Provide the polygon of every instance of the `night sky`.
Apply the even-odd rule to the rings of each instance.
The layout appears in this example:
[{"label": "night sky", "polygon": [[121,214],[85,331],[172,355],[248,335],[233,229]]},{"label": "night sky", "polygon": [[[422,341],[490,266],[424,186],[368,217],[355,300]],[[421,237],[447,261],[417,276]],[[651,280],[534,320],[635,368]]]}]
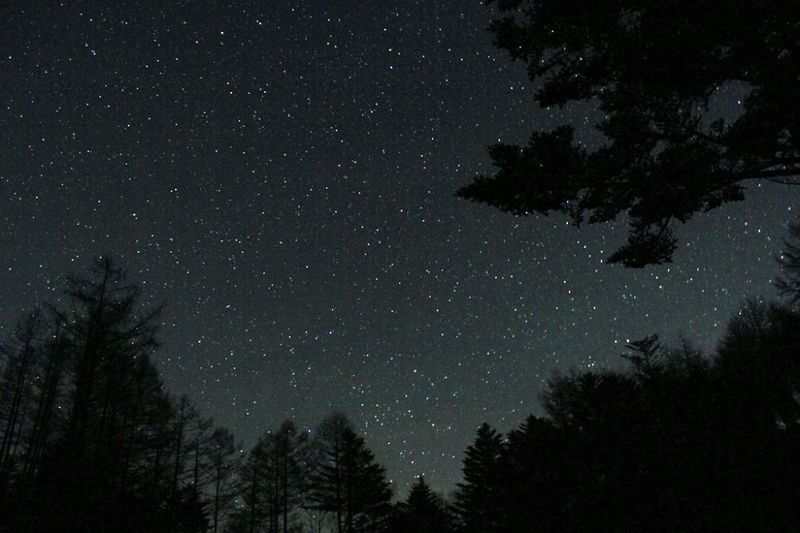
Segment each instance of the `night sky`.
[{"label": "night sky", "polygon": [[494,47],[486,28],[495,13],[477,0],[372,1],[86,2],[9,2],[0,3],[0,325],[6,333],[22,312],[40,301],[58,299],[65,273],[87,271],[95,254],[110,254],[143,286],[147,303],[167,302],[156,361],[171,393],[186,393],[219,424],[229,427],[249,447],[260,433],[289,417],[310,428],[335,408],[347,413],[388,471],[398,493],[420,472],[435,487],[448,493],[460,478],[461,456],[483,420],[506,432],[538,409],[538,396],[551,371],[619,365],[625,341],[657,332],[672,340],[681,334],[710,349],[745,294],[773,296],[774,256],[791,215],[800,210],[799,192],[783,186],[750,184],[747,200],[695,218],[679,230],[680,246],[673,264],[636,271],[603,262],[626,238],[626,224],[574,228],[564,216],[518,218],[454,198],[455,190],[481,172],[491,172],[486,146],[498,140],[523,143],[530,131],[572,121],[588,144],[601,142],[589,129],[595,115],[590,108],[537,109],[524,69]]}]

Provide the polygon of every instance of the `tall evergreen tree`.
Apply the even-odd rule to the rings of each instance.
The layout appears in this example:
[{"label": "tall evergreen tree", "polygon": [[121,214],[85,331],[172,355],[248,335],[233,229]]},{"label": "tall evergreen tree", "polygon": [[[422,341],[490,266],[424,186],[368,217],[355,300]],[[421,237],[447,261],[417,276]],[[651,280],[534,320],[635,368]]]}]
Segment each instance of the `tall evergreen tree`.
[{"label": "tall evergreen tree", "polygon": [[37,309],[22,320],[17,326],[16,331],[9,343],[2,346],[2,351],[6,358],[5,370],[0,383],[0,423],[2,423],[2,441],[0,445],[0,494],[4,493],[11,476],[17,466],[17,450],[22,439],[33,394],[33,379],[42,326],[41,312]]},{"label": "tall evergreen tree", "polygon": [[455,496],[454,506],[463,531],[473,533],[487,533],[500,530],[502,520],[499,512],[500,478],[499,473],[500,459],[503,447],[502,436],[484,422],[478,429],[476,440],[467,449],[463,464],[463,480],[458,486]]},{"label": "tall evergreen tree", "polygon": [[317,431],[315,442],[317,449],[314,468],[310,477],[309,508],[334,514],[337,533],[347,533],[380,531],[386,528],[390,510],[391,488],[385,477],[385,469],[374,460],[374,455],[366,446],[363,438],[357,435],[343,415],[332,415],[321,424]]},{"label": "tall evergreen tree", "polygon": [[259,439],[249,453],[241,467],[239,476],[240,480],[239,487],[243,504],[243,508],[233,516],[232,528],[236,531],[255,533],[261,530],[261,525],[268,514],[267,506],[268,502],[267,497],[268,483],[262,466],[267,459],[267,453],[263,439]]},{"label": "tall evergreen tree", "polygon": [[237,493],[234,477],[239,466],[238,452],[234,442],[234,436],[225,428],[217,428],[213,433],[206,446],[212,476],[211,495],[211,528],[216,533],[221,530],[221,525]]},{"label": "tall evergreen tree", "polygon": [[[177,514],[167,510],[173,495],[174,448],[170,436],[174,409],[149,358],[155,348],[158,310],[142,310],[137,286],[126,282],[124,272],[105,257],[97,261],[90,277],[70,276],[64,304],[52,310],[57,327],[48,345],[43,346],[37,367],[37,388],[33,397],[24,463],[25,483],[20,484],[18,494],[26,503],[20,506],[18,529],[56,529],[64,531],[110,530],[126,531],[149,530],[158,531],[183,529],[186,521],[201,523],[181,513],[180,524],[176,521]],[[61,406],[58,434],[52,435],[56,400]]]},{"label": "tall evergreen tree", "polygon": [[564,518],[568,513],[567,497],[572,488],[569,481],[570,473],[563,434],[548,419],[530,416],[519,427],[508,434],[506,444],[502,450],[498,469],[501,480],[499,506],[502,523],[501,530],[509,532],[550,531],[565,531]]},{"label": "tall evergreen tree", "polygon": [[273,436],[271,469],[274,479],[275,511],[283,533],[287,533],[305,495],[308,464],[308,433],[304,432],[298,434],[295,424],[290,420],[285,420]]},{"label": "tall evergreen tree", "polygon": [[393,529],[397,533],[413,531],[419,533],[446,533],[452,530],[450,516],[446,504],[440,496],[433,492],[421,475],[410,489],[407,499],[397,505],[396,517]]},{"label": "tall evergreen tree", "polygon": [[40,376],[28,446],[25,456],[24,469],[22,475],[21,488],[25,488],[37,473],[43,457],[54,440],[55,430],[63,418],[56,409],[59,400],[63,398],[64,373],[69,353],[69,346],[61,333],[60,329],[56,326],[48,341],[42,348],[39,369]]},{"label": "tall evergreen tree", "polygon": [[266,529],[271,532],[288,532],[297,521],[299,507],[303,501],[304,492],[307,488],[305,454],[307,450],[307,433],[298,434],[296,427],[291,420],[285,420],[276,432],[269,431],[258,440],[242,469],[241,478],[242,482],[241,494],[246,504],[246,511],[239,521],[244,525],[247,516],[251,517],[253,531],[260,529],[262,521],[266,522]]},{"label": "tall evergreen tree", "polygon": [[110,258],[102,258],[97,261],[92,277],[70,276],[67,292],[70,309],[56,312],[65,328],[65,333],[73,348],[72,370],[74,385],[71,401],[72,405],[66,441],[76,444],[76,458],[95,450],[107,450],[108,441],[117,431],[117,418],[124,409],[131,383],[129,379],[138,360],[148,357],[157,344],[155,336],[160,308],[143,311],[139,309],[139,287],[128,283],[124,271],[114,266]]},{"label": "tall evergreen tree", "polygon": [[144,310],[140,304],[138,287],[126,281],[124,272],[107,259],[99,259],[89,277],[70,276],[64,301],[48,313],[36,312],[20,323],[15,336],[3,345],[4,364],[0,381],[0,468],[3,482],[0,498],[0,527],[22,532],[35,531],[199,532],[208,529],[207,510],[214,510],[217,527],[232,491],[231,468],[220,449],[229,450],[232,437],[222,428],[216,434],[219,447],[210,446],[209,421],[198,414],[186,397],[177,402],[167,393],[150,358],[155,349],[158,309]]},{"label": "tall evergreen tree", "polygon": [[309,482],[309,501],[307,505],[310,509],[333,514],[335,521],[335,529],[337,533],[344,531],[344,514],[343,507],[344,493],[342,469],[343,452],[342,436],[346,428],[351,428],[351,423],[342,413],[334,413],[326,418],[317,428],[313,438],[311,454],[312,469]]}]

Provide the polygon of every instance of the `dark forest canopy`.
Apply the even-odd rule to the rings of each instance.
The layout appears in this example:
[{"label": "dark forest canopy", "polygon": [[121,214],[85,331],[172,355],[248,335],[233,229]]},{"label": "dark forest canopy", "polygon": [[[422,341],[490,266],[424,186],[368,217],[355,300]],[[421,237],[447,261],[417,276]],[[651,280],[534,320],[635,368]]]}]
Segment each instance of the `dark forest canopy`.
[{"label": "dark forest canopy", "polygon": [[798,531],[800,522],[800,315],[782,307],[751,302],[733,319],[713,358],[704,357],[687,343],[672,349],[658,345],[656,338],[631,346],[632,365],[627,372],[576,372],[552,378],[543,399],[546,417],[530,417],[503,439],[486,426],[482,427],[464,462],[465,481],[457,501],[470,503],[458,511],[466,531],[574,531]]},{"label": "dark forest canopy", "polygon": [[705,356],[687,341],[675,347],[662,345],[655,334],[630,344],[625,355],[630,364],[625,371],[576,371],[552,377],[542,396],[544,416],[532,416],[504,436],[484,422],[463,457],[463,478],[449,500],[433,492],[421,476],[403,500],[395,501],[385,470],[345,415],[333,413],[313,431],[299,430],[290,419],[262,435],[246,454],[230,432],[199,413],[188,398],[167,394],[151,359],[157,352],[158,310],[141,306],[139,289],[108,259],[99,259],[89,277],[71,276],[61,305],[32,311],[2,343],[0,395],[0,531],[238,532],[443,533],[630,531],[800,531],[800,320],[797,251],[800,244],[799,222],[792,226],[779,261],[782,304],[749,300],[733,318],[714,352]]},{"label": "dark forest canopy", "polygon": [[[490,26],[498,46],[527,64],[529,76],[537,85],[535,101],[543,107],[563,106],[576,102],[595,102],[604,116],[595,128],[606,144],[591,152],[575,139],[573,126],[565,125],[549,132],[534,132],[525,146],[498,144],[489,148],[497,171],[493,176],[480,176],[457,192],[460,197],[482,202],[517,215],[557,212],[569,214],[577,222],[603,223],[627,213],[630,224],[629,241],[607,259],[635,268],[671,261],[677,241],[671,232],[675,222],[685,222],[695,214],[744,198],[743,180],[763,179],[796,184],[800,166],[800,22],[795,1],[690,1],[668,2],[525,0],[488,0],[496,3],[503,15]],[[714,110],[733,86],[746,94],[735,109]]]}]

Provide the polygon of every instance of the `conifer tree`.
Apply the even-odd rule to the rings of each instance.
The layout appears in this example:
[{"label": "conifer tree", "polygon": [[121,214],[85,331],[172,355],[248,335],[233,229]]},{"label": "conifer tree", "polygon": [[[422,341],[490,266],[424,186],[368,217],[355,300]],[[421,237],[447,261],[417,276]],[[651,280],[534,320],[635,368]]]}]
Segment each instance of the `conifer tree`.
[{"label": "conifer tree", "polygon": [[227,429],[219,427],[214,431],[206,446],[206,452],[208,456],[211,473],[211,526],[214,533],[218,531],[237,493],[234,477],[239,466],[238,452],[235,445],[233,436]]},{"label": "conifer tree", "polygon": [[320,424],[315,441],[317,449],[314,468],[310,479],[309,508],[331,513],[336,517],[336,533],[352,533],[364,531],[380,531],[386,528],[390,509],[391,489],[385,478],[385,469],[374,460],[374,455],[366,446],[363,438],[357,435],[343,415],[333,415]]},{"label": "conifer tree", "polygon": [[446,505],[442,498],[435,493],[424,480],[424,476],[420,476],[410,489],[407,499],[397,505],[397,514],[394,529],[397,533],[412,531],[420,533],[446,533],[451,531],[450,516]]},{"label": "conifer tree", "polygon": [[[0,526],[11,525],[13,531],[116,531],[122,533],[143,531],[198,532],[207,530],[206,507],[228,501],[232,486],[210,495],[218,498],[207,500],[214,455],[208,446],[208,421],[199,416],[186,398],[176,403],[166,391],[150,356],[155,352],[158,309],[145,310],[140,304],[138,285],[127,283],[124,272],[106,258],[98,260],[91,275],[69,277],[65,300],[47,313],[35,313],[22,322],[13,340],[4,344],[6,356],[0,385],[0,461],[4,490],[0,503]],[[221,482],[228,470],[217,461],[217,477]],[[224,506],[215,506],[218,526]]]},{"label": "conifer tree", "polygon": [[484,422],[478,430],[476,440],[467,449],[463,464],[463,481],[459,484],[456,492],[454,506],[463,530],[472,533],[487,533],[499,530],[501,522],[499,514],[499,504],[500,484],[499,473],[500,459],[503,448],[502,436]]},{"label": "conifer tree", "polygon": [[1,350],[6,358],[6,364],[0,385],[0,422],[2,422],[2,440],[0,448],[0,494],[3,494],[12,473],[16,468],[17,450],[22,439],[33,394],[32,378],[34,373],[41,331],[41,312],[37,309],[25,317],[17,326],[16,331],[12,338]]}]

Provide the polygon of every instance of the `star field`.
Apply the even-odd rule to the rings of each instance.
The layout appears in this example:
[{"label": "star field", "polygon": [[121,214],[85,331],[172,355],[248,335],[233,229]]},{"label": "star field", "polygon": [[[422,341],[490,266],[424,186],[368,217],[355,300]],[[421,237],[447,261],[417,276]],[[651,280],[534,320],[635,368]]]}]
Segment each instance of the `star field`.
[{"label": "star field", "polygon": [[681,334],[709,348],[746,294],[773,296],[774,261],[787,223],[800,208],[797,192],[775,184],[749,184],[748,200],[695,218],[679,229],[680,245],[674,264],[632,272],[603,261],[626,238],[624,224],[575,228],[565,217],[517,218],[456,199],[453,192],[479,172],[491,172],[485,146],[497,141],[523,142],[530,131],[572,120],[591,145],[592,109],[536,109],[524,68],[493,47],[487,27],[495,13],[478,1],[268,2],[252,0],[221,3],[169,2],[7,3],[0,7],[0,324],[7,332],[21,312],[40,301],[58,299],[64,273],[85,270],[94,255],[110,253],[142,286],[149,302],[167,301],[157,362],[171,393],[185,393],[247,444],[287,417],[312,427],[334,408],[344,411],[362,432],[400,491],[420,472],[438,489],[449,492],[459,479],[462,453],[483,420],[507,431],[538,407],[538,393],[554,369],[619,365],[624,342],[656,331],[671,340]]}]

